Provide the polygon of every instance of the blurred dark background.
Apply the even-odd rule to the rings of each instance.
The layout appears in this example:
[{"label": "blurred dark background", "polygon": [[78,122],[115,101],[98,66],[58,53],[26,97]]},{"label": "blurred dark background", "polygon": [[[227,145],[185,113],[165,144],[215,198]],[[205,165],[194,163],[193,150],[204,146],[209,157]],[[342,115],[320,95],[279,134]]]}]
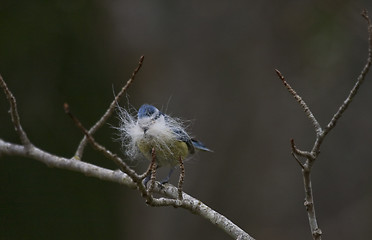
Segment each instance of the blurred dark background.
[{"label": "blurred dark background", "polygon": [[[289,139],[294,138],[301,149],[310,149],[315,138],[311,123],[278,79],[273,69],[278,68],[307,102],[324,127],[350,91],[367,58],[367,26],[360,13],[364,7],[372,12],[371,0],[328,1],[194,1],[83,1],[10,1],[2,0],[0,4],[0,72],[17,98],[22,124],[35,145],[49,152],[66,157],[73,155],[82,135],[63,111],[62,104],[68,101],[72,110],[86,126],[90,126],[102,115],[114,95],[129,78],[141,55],[146,55],[143,67],[121,105],[126,107],[129,103],[137,108],[144,103],[150,103],[172,115],[191,120],[190,131],[213,150],[213,154],[201,153],[187,163],[184,190],[226,216],[257,239],[311,239],[307,216],[303,205],[304,193],[301,173],[298,164],[291,158]],[[0,239],[230,239],[226,234],[205,220],[181,209],[148,207],[137,192],[113,183],[105,182],[76,173],[52,168],[34,160],[14,157],[0,156]],[[326,239],[372,239],[372,206],[372,147],[372,73],[370,73],[359,93],[334,130],[325,141],[313,170],[313,187],[319,224]],[[0,136],[3,140],[19,143],[8,114],[9,104],[1,92],[0,103]],[[115,131],[109,125],[117,125],[117,119],[113,116],[107,125],[96,134],[97,140],[113,151],[121,152]],[[102,166],[115,169],[113,164],[88,147],[83,160]],[[147,163],[129,163],[139,171],[143,170]],[[177,183],[177,173],[170,182]]]}]

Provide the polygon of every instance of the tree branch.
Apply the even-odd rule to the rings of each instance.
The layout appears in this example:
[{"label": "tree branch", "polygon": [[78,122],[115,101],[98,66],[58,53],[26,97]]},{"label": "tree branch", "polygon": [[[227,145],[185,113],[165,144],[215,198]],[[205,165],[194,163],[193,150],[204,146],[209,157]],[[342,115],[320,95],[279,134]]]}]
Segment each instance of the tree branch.
[{"label": "tree branch", "polygon": [[[364,10],[361,15],[366,19],[368,27],[368,56],[367,61],[355,84],[346,99],[332,118],[325,129],[323,130],[310,110],[302,99],[290,85],[285,80],[284,76],[279,71],[275,69],[276,73],[292,96],[298,101],[308,117],[312,122],[317,133],[312,150],[310,151],[302,151],[296,147],[293,139],[291,139],[291,143],[292,155],[301,167],[302,169],[303,178],[305,194],[305,200],[304,204],[308,215],[309,223],[313,239],[320,240],[322,235],[322,231],[318,226],[315,210],[311,179],[311,173],[312,167],[320,152],[320,147],[325,137],[335,126],[337,122],[349,105],[357,93],[368,72],[372,62],[372,27],[367,10]],[[305,163],[302,163],[298,158],[298,156],[302,157],[306,159]]]},{"label": "tree branch", "polygon": [[34,146],[31,146],[29,152],[24,146],[6,142],[0,139],[0,156],[6,155],[11,156],[15,156],[28,158],[36,160],[41,162],[45,164],[49,167],[51,167],[63,169],[81,173],[87,176],[94,177],[106,181],[114,182],[125,185],[130,188],[134,188],[137,186],[135,184],[128,175],[121,172],[103,168],[92,164],[80,161],[76,161],[66,158],[54,155],[40,149]]},{"label": "tree branch", "polygon": [[[115,171],[97,166],[86,162],[69,159],[51,154],[32,145],[28,151],[24,146],[6,142],[0,139],[0,155],[16,156],[34,159],[43,163],[50,167],[59,168],[81,173],[87,176],[94,177],[106,181],[118,183],[132,189],[137,189],[138,185],[133,181],[129,175],[118,170]],[[183,200],[178,200],[178,188],[170,184],[163,185],[157,182],[156,183],[152,192],[166,196],[166,198],[153,199],[149,204],[152,206],[170,206],[183,208],[191,212],[204,218],[221,229],[233,238],[236,239],[241,238],[239,239],[255,240],[252,237],[227,218],[214,210],[199,200],[183,192]]]},{"label": "tree branch", "polygon": [[31,143],[27,136],[26,132],[23,129],[20,122],[20,119],[17,108],[16,100],[14,96],[3,79],[1,75],[0,76],[0,85],[3,90],[6,97],[7,98],[10,105],[10,110],[9,112],[11,116],[11,119],[15,128],[15,130],[19,137],[22,144],[27,148],[31,146]]}]

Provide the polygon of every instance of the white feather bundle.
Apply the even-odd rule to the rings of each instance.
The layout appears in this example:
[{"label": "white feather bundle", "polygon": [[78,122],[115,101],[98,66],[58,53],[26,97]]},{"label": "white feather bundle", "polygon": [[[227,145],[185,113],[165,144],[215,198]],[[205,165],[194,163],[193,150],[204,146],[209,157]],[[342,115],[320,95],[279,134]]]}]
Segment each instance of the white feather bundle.
[{"label": "white feather bundle", "polygon": [[[160,165],[166,165],[170,164],[173,165],[178,162],[178,158],[182,150],[182,155],[188,155],[188,150],[185,144],[186,149],[180,149],[176,144],[183,141],[180,139],[190,138],[187,134],[183,126],[183,123],[180,119],[172,118],[166,115],[162,114],[155,120],[149,117],[143,117],[140,119],[133,115],[123,108],[118,107],[118,113],[120,121],[120,124],[118,128],[119,134],[123,149],[130,159],[135,159],[139,157],[139,155],[144,155],[146,158],[151,159],[151,150],[154,146],[157,156]],[[142,129],[145,127],[149,127],[146,132]]]}]

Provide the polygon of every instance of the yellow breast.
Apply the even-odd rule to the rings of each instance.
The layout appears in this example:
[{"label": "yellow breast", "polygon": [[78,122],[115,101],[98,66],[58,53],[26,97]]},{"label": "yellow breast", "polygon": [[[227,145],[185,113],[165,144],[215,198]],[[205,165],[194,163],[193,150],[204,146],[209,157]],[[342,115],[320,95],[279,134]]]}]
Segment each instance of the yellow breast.
[{"label": "yellow breast", "polygon": [[185,159],[189,153],[188,147],[186,143],[182,141],[176,140],[169,140],[165,142],[160,143],[150,138],[143,138],[137,142],[137,145],[142,154],[149,160],[151,161],[152,159],[151,153],[153,148],[155,149],[156,161],[159,166],[168,166],[166,165],[174,166],[179,164],[179,158]]}]

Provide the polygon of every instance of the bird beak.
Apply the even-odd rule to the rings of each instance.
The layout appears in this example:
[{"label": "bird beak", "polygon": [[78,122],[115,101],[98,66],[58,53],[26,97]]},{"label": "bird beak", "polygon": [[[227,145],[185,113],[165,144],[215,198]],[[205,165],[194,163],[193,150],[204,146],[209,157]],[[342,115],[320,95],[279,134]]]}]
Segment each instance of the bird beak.
[{"label": "bird beak", "polygon": [[149,128],[148,127],[144,127],[142,128],[144,132],[145,135],[146,133],[147,132]]}]

